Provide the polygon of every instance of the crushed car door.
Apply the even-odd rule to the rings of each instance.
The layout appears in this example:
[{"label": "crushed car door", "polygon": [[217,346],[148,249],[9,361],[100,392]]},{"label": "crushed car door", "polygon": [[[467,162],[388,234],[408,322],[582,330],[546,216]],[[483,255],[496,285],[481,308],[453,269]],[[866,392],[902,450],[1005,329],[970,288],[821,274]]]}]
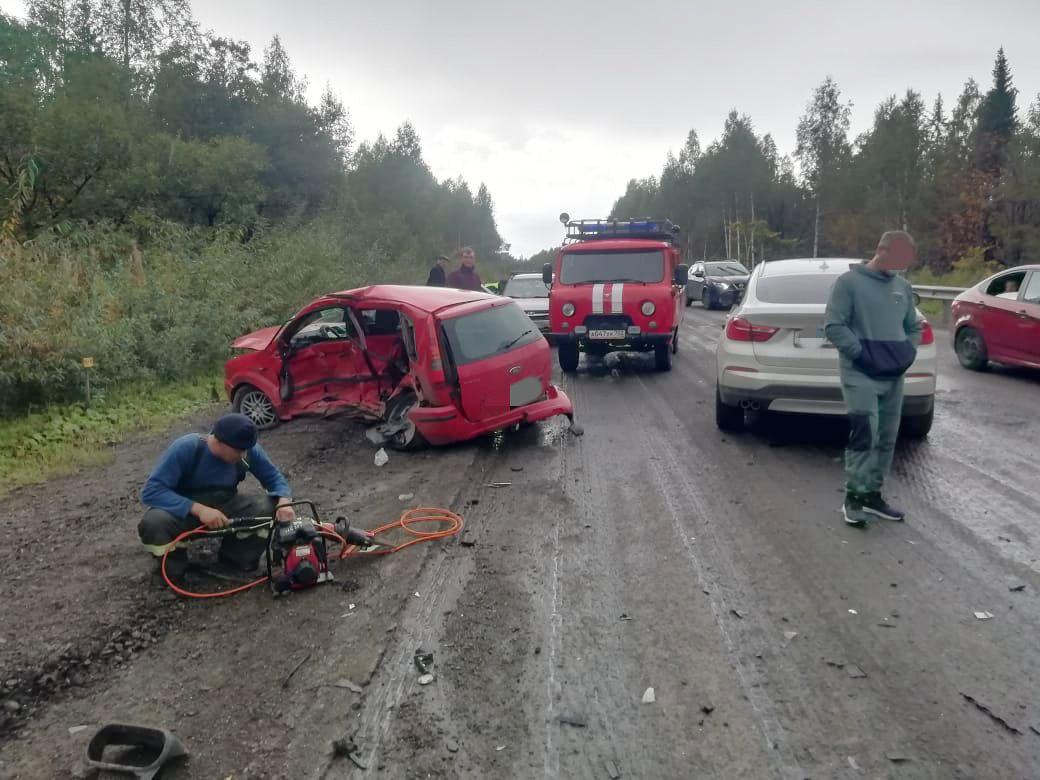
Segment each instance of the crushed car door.
[{"label": "crushed car door", "polygon": [[401,328],[403,317],[397,309],[389,305],[376,306],[368,305],[364,308],[357,307],[352,310],[361,330],[370,381],[365,382],[361,389],[363,401],[367,406],[378,408],[392,393],[410,369]]},{"label": "crushed car door", "polygon": [[283,360],[280,378],[280,389],[283,401],[288,402],[290,414],[324,413],[361,405],[362,386],[370,376],[356,324],[344,305],[332,305],[309,311],[300,317],[288,328],[282,354]]}]

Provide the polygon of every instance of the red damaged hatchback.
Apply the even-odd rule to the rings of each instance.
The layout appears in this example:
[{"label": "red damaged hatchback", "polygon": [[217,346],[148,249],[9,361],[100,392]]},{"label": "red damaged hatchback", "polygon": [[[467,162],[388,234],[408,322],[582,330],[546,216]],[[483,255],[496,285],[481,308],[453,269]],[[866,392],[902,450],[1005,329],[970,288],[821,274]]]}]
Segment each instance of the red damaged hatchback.
[{"label": "red damaged hatchback", "polygon": [[262,429],[301,415],[347,412],[382,423],[376,428],[389,445],[402,450],[461,441],[523,423],[529,423],[562,414],[573,420],[573,406],[565,393],[551,383],[551,349],[541,333],[512,299],[447,288],[378,285],[326,295],[306,306],[285,325],[266,328],[236,339],[233,348],[247,351],[226,361],[225,387],[234,409],[247,415]]}]

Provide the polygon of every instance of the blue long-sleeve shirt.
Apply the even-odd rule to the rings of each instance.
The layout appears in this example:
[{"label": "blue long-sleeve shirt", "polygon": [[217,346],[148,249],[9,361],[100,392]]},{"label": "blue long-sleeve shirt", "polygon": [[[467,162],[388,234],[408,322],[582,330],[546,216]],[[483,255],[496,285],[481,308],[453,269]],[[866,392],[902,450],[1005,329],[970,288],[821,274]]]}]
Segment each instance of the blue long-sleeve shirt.
[{"label": "blue long-sleeve shirt", "polygon": [[[193,501],[178,492],[178,488],[187,493],[215,490],[235,490],[239,480],[239,465],[226,463],[213,455],[206,443],[199,447],[200,437],[196,434],[187,434],[175,440],[163,454],[144,485],[141,495],[142,502],[147,506],[164,510],[182,519],[189,515]],[[272,497],[291,497],[291,491],[285,478],[274,465],[260,445],[256,444],[247,453],[244,459],[248,472],[252,473]]]}]

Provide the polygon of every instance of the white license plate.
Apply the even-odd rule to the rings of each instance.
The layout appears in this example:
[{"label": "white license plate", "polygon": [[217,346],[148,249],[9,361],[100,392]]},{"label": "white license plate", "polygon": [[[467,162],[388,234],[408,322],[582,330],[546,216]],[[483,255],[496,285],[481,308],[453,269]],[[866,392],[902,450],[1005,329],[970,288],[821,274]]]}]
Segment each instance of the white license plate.
[{"label": "white license plate", "polygon": [[805,336],[806,331],[797,331],[795,335],[795,346],[805,348],[834,348],[833,344],[827,340],[824,328],[821,327],[816,330],[814,336]]},{"label": "white license plate", "polygon": [[538,400],[544,392],[540,378],[536,377],[528,377],[510,385],[510,408],[525,406]]},{"label": "white license plate", "polygon": [[591,330],[587,333],[590,339],[599,340],[613,340],[624,339],[626,336],[626,331],[622,329],[616,330]]}]

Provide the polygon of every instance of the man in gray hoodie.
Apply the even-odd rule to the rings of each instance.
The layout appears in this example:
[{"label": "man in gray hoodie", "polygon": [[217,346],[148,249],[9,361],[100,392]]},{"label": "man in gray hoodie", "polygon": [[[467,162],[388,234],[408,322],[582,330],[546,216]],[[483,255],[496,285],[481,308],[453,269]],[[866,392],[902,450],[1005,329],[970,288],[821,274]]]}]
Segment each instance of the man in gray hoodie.
[{"label": "man in gray hoodie", "polygon": [[921,331],[910,283],[897,273],[908,269],[916,259],[916,247],[911,236],[902,230],[883,233],[874,256],[869,262],[854,266],[837,280],[827,305],[825,320],[825,336],[839,350],[841,383],[850,423],[850,436],[845,455],[846,489],[843,513],[846,522],[859,528],[875,518],[903,521],[904,513],[886,502],[882,496],[883,483],[891,466],[901,418],[903,395],[903,376],[914,361]]}]

